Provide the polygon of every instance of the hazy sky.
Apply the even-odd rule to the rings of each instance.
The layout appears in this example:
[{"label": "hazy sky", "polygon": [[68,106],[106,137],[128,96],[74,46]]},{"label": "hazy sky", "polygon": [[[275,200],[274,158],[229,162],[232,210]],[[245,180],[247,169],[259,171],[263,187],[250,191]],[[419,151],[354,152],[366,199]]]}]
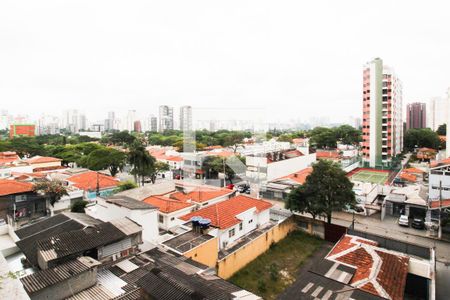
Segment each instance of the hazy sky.
[{"label": "hazy sky", "polygon": [[315,116],[329,116],[333,120],[347,120],[349,116],[361,116],[362,66],[374,57],[380,57],[394,68],[403,82],[404,102],[424,101],[435,95],[443,95],[450,85],[450,3],[446,1],[232,1],[169,1],[80,1],[34,1],[0,0],[0,109],[7,109],[11,112],[35,115],[44,112],[59,115],[63,109],[76,108],[84,110],[90,119],[105,118],[107,111],[135,109],[142,113],[155,113],[159,104],[186,105],[202,108],[266,108],[272,120],[298,119],[307,120]]}]

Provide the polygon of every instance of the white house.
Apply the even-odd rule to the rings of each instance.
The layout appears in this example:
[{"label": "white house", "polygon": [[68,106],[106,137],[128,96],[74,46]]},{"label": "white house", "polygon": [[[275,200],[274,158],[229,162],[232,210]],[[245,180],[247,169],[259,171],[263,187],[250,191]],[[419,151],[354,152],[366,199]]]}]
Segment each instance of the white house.
[{"label": "white house", "polygon": [[178,226],[184,223],[183,221],[178,218],[189,213],[195,209],[196,205],[191,202],[185,202],[176,200],[161,196],[152,196],[143,200],[144,202],[152,205],[158,208],[158,224],[159,228],[165,230],[169,230]]},{"label": "white house", "polygon": [[180,218],[188,223],[193,217],[198,217],[210,220],[210,226],[219,230],[209,232],[214,235],[219,239],[219,249],[224,249],[228,247],[257,228],[270,223],[270,209],[273,205],[266,201],[253,198],[246,196],[240,195],[232,198],[190,213]]},{"label": "white house", "polygon": [[126,217],[139,224],[143,228],[142,237],[144,241],[156,241],[159,235],[157,216],[157,208],[147,203],[127,197],[119,196],[114,196],[109,198],[104,198],[98,197],[95,205],[88,206],[85,210],[86,214],[95,218],[106,222]]},{"label": "white house", "polygon": [[450,158],[442,161],[432,164],[429,172],[429,200],[438,200],[441,196],[443,200],[444,199],[450,199]]}]

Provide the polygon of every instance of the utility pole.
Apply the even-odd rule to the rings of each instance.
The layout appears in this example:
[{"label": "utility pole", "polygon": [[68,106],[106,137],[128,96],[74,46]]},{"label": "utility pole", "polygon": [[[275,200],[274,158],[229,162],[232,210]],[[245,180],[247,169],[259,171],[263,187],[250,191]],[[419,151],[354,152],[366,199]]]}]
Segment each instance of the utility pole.
[{"label": "utility pole", "polygon": [[97,175],[96,190],[96,196],[99,197],[100,195],[100,190],[99,177],[99,173],[97,170]]}]

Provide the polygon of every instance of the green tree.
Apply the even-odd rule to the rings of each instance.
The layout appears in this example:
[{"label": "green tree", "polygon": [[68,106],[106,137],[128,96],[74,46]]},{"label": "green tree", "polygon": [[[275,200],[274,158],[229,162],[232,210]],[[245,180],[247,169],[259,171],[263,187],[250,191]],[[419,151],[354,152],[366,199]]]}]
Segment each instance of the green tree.
[{"label": "green tree", "polygon": [[337,144],[337,139],[335,134],[333,130],[329,128],[321,127],[316,127],[309,133],[310,137],[310,142],[318,148],[336,148]]},{"label": "green tree", "polygon": [[293,190],[289,196],[287,204],[287,208],[295,211],[313,213],[313,217],[320,215],[325,215],[328,223],[331,223],[331,219],[333,211],[339,211],[348,207],[353,207],[356,203],[355,195],[352,189],[353,185],[348,178],[345,173],[337,163],[325,160],[322,160],[313,165],[313,171],[306,179],[305,184],[294,190]]},{"label": "green tree", "polygon": [[218,173],[225,173],[225,181],[229,181],[231,184],[233,179],[237,176],[235,170],[238,170],[238,173],[245,173],[245,158],[238,155],[226,158],[215,156],[209,156],[203,161],[202,168],[206,175],[206,178],[210,179],[214,179],[218,178]]},{"label": "green tree", "polygon": [[436,133],[441,136],[446,136],[446,124],[443,124],[439,125],[438,129],[437,129]]},{"label": "green tree", "polygon": [[109,139],[111,143],[115,145],[119,145],[123,146],[130,145],[136,140],[136,137],[132,135],[126,130],[125,131],[115,132],[111,135],[110,139]]},{"label": "green tree", "polygon": [[156,182],[156,178],[158,173],[166,171],[169,171],[169,166],[167,163],[156,161],[154,164],[153,168],[150,168],[149,171],[146,176],[148,176],[153,184]]},{"label": "green tree", "polygon": [[337,141],[339,141],[343,144],[348,145],[355,145],[360,144],[358,143],[362,141],[362,132],[349,125],[343,125],[332,129],[334,130]]},{"label": "green tree", "polygon": [[120,171],[122,171],[126,161],[126,155],[124,152],[111,148],[102,148],[93,151],[88,155],[86,161],[86,165],[89,169],[97,171],[101,170],[108,169],[110,173],[113,177]]},{"label": "green tree", "polygon": [[36,192],[41,193],[47,196],[49,199],[52,206],[62,198],[63,196],[68,195],[67,189],[66,188],[61,181],[56,180],[52,180],[50,181],[46,181],[38,182],[34,185],[33,190]]},{"label": "green tree", "polygon": [[154,166],[156,162],[155,158],[151,156],[145,148],[142,143],[136,140],[131,146],[128,155],[128,161],[132,167],[131,174],[133,174],[136,182],[141,182],[142,185],[144,185],[145,177],[153,175],[154,170]]},{"label": "green tree", "polygon": [[440,143],[439,135],[435,132],[428,128],[424,128],[422,129],[410,129],[405,133],[404,138],[404,146],[407,150],[412,151],[417,147],[421,148],[422,147],[426,147],[435,149],[439,149]]},{"label": "green tree", "polygon": [[85,208],[88,203],[88,202],[83,200],[79,200],[74,203],[73,204],[71,208],[71,212],[80,213],[85,213]]}]

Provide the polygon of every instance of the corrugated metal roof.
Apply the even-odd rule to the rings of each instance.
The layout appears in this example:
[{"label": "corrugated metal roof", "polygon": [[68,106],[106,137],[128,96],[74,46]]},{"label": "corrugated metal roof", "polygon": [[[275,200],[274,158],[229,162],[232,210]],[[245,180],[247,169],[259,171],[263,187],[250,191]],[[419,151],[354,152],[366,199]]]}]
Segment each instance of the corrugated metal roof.
[{"label": "corrugated metal roof", "polygon": [[40,271],[21,278],[21,281],[24,287],[28,294],[32,294],[40,290],[60,282],[67,280],[75,275],[80,274],[94,267],[99,265],[100,263],[95,260],[91,258],[85,257],[81,257],[72,261],[65,263],[53,268]]},{"label": "corrugated metal roof", "polygon": [[127,273],[131,272],[139,268],[139,267],[130,261],[128,260],[124,260],[120,262],[115,265]]},{"label": "corrugated metal roof", "polygon": [[115,297],[109,290],[104,287],[100,285],[96,285],[92,287],[76,294],[71,297],[66,299],[67,300],[109,300],[115,298]]},{"label": "corrugated metal roof", "polygon": [[125,234],[129,236],[130,235],[135,234],[142,231],[142,226],[141,226],[128,218],[120,218],[122,219],[118,219],[110,221],[110,223],[120,230]]},{"label": "corrugated metal roof", "polygon": [[107,290],[115,297],[119,296],[125,293],[125,291],[121,288],[127,285],[127,282],[123,281],[123,280],[112,273],[111,271],[107,270],[102,270],[98,272],[97,281],[99,285],[101,285]]}]

